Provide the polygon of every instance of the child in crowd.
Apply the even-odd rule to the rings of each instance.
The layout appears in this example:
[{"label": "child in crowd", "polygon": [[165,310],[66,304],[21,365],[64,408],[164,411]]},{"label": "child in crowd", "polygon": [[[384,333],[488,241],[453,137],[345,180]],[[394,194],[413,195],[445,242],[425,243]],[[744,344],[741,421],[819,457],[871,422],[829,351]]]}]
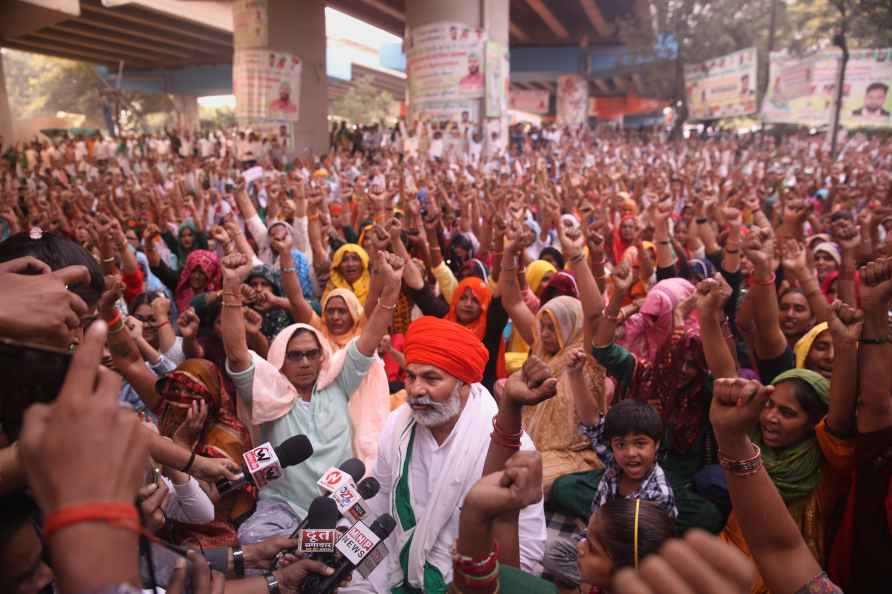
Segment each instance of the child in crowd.
[{"label": "child in crowd", "polygon": [[[663,433],[663,425],[659,413],[648,404],[634,400],[624,400],[613,406],[604,414],[605,403],[597,401],[586,388],[582,374],[585,355],[581,349],[572,354],[567,370],[581,431],[591,442],[594,449],[605,466],[592,506],[593,514],[612,499],[623,498],[651,501],[661,506],[673,520],[678,514],[672,489],[663,470],[656,461]],[[582,535],[577,535],[572,539],[556,539],[546,551],[544,562],[545,571],[554,576],[562,591],[576,591],[581,581],[578,565],[577,542]]]}]

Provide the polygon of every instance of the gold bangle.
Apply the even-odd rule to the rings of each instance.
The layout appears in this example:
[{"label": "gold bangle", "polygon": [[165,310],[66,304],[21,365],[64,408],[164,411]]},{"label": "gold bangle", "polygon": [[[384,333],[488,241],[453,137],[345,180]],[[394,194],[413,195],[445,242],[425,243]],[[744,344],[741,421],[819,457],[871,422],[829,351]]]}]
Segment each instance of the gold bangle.
[{"label": "gold bangle", "polygon": [[235,302],[227,302],[224,300],[222,304],[223,307],[235,307],[239,308],[243,307],[243,303],[241,301]]},{"label": "gold bangle", "polygon": [[394,311],[397,306],[397,304],[395,303],[391,305],[387,305],[381,302],[380,298],[378,302],[377,306],[387,311]]}]

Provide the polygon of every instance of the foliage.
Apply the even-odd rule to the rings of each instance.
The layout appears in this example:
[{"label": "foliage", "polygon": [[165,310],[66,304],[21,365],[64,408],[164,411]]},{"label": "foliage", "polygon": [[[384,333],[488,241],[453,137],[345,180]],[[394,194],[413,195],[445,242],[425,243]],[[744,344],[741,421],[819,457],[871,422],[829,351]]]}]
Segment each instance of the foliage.
[{"label": "foliage", "polygon": [[116,96],[121,112],[121,125],[126,129],[137,129],[142,127],[146,114],[159,112],[172,113],[176,110],[169,95],[158,93],[127,92],[111,93],[111,87],[104,82],[92,64],[7,49],[2,54],[7,91],[13,116],[21,119],[42,116],[53,116],[60,111],[87,115],[87,121],[95,125],[105,125],[102,113],[103,101],[108,100],[114,105]]},{"label": "foliage", "polygon": [[771,47],[771,22],[773,9],[775,27],[773,48],[800,52],[826,47],[842,24],[841,14],[845,14],[847,37],[850,47],[887,47],[892,45],[892,1],[884,0],[651,0],[652,27],[643,27],[637,22],[622,23],[619,29],[620,37],[627,46],[644,57],[654,57],[655,39],[670,34],[678,44],[677,57],[670,66],[665,60],[654,61],[640,73],[645,85],[645,94],[674,100],[681,109],[675,125],[680,128],[687,116],[682,73],[686,64],[695,64],[754,45],[758,50],[758,77],[764,84],[768,79],[768,54]]},{"label": "foliage", "polygon": [[373,84],[373,78],[369,75],[365,75],[354,80],[347,91],[330,103],[330,115],[342,118],[354,124],[373,124],[389,117],[394,100],[393,96],[389,92],[376,89]]},{"label": "foliage", "polygon": [[233,108],[227,107],[210,108],[208,107],[199,107],[199,117],[202,129],[229,129],[236,126],[237,122]]}]

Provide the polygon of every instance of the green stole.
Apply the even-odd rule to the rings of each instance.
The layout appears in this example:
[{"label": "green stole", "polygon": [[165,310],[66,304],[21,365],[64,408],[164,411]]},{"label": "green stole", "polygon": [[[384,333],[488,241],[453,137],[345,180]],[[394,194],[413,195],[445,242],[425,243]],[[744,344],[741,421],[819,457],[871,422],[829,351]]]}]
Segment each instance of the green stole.
[{"label": "green stole", "polygon": [[[414,531],[400,551],[399,560],[403,575],[403,580],[391,589],[391,594],[445,594],[447,590],[447,585],[440,571],[429,563],[425,562],[423,591],[413,587],[407,582],[409,553],[414,535]],[[397,518],[403,531],[407,532],[414,529],[416,525],[416,519],[411,504],[411,498],[409,482],[409,468],[412,455],[416,426],[413,422],[401,475],[396,487],[394,503]]]}]

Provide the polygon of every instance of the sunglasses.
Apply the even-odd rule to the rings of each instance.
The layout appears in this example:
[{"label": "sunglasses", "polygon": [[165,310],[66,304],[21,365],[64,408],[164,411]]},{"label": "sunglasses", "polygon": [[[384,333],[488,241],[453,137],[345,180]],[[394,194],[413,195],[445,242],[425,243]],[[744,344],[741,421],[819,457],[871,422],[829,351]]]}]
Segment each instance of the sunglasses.
[{"label": "sunglasses", "polygon": [[314,361],[320,358],[321,354],[322,354],[320,349],[312,349],[307,351],[291,350],[286,352],[286,360],[293,362],[299,362],[303,359],[310,361]]}]

